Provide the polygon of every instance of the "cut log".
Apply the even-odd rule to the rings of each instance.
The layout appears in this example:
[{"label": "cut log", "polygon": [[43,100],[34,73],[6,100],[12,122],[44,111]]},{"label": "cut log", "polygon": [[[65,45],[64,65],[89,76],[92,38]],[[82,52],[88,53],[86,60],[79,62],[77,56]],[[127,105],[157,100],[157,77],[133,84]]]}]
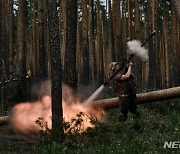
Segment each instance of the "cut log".
[{"label": "cut log", "polygon": [[[138,94],[137,95],[137,104],[143,104],[155,102],[160,101],[171,99],[178,98],[180,98],[180,87],[173,87],[175,88],[163,89],[165,90],[154,91]],[[95,101],[92,104],[91,102],[91,107],[96,108],[94,109],[99,109],[99,108],[104,110],[112,108],[116,108],[119,107],[119,98],[117,97],[115,98],[106,99]],[[8,116],[3,116],[5,117],[0,117],[0,126],[8,124]]]},{"label": "cut log", "polygon": [[[180,87],[173,87],[175,88],[163,89],[165,90],[154,91],[138,94],[137,95],[137,104],[143,104],[155,102],[160,101],[171,99],[178,98],[180,98]],[[105,109],[115,108],[119,107],[120,102],[119,101],[119,97],[114,98],[106,99],[95,101],[92,103],[92,107],[96,108],[100,108]]]}]

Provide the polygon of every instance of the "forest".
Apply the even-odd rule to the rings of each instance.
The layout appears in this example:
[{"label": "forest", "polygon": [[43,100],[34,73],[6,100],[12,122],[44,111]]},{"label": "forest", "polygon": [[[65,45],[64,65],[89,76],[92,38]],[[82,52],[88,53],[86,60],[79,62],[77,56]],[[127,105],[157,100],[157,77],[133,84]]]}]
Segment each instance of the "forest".
[{"label": "forest", "polygon": [[[146,43],[143,47],[148,51],[148,57],[146,61],[141,60],[136,54],[132,59],[133,65],[133,72],[137,88],[139,94],[153,91],[157,91],[180,86],[180,0],[55,0],[0,0],[0,116],[0,128],[2,133],[0,133],[0,152],[7,153],[109,153],[176,153],[178,149],[167,149],[163,148],[165,142],[180,141],[180,116],[179,112],[180,106],[180,93],[179,88],[174,97],[169,96],[171,99],[158,102],[155,101],[148,104],[137,105],[141,115],[140,121],[135,121],[130,113],[127,121],[123,123],[118,122],[118,116],[120,112],[117,106],[105,110],[98,107],[95,109],[91,106],[87,108],[81,105],[102,85],[112,76],[108,65],[112,62],[120,62],[125,58],[130,57],[128,43],[134,40],[139,40],[141,45],[154,31],[154,34]],[[116,97],[118,96],[113,89],[113,83],[109,82],[93,101]],[[1,118],[5,120],[5,124],[1,122]]]}]

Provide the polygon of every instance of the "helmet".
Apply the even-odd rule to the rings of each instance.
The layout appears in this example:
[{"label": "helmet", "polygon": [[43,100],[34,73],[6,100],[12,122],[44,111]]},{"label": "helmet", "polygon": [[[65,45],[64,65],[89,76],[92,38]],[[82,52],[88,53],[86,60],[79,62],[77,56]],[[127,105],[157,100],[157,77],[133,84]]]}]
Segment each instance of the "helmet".
[{"label": "helmet", "polygon": [[109,66],[109,68],[111,71],[114,70],[116,65],[120,63],[116,62],[112,62]]}]

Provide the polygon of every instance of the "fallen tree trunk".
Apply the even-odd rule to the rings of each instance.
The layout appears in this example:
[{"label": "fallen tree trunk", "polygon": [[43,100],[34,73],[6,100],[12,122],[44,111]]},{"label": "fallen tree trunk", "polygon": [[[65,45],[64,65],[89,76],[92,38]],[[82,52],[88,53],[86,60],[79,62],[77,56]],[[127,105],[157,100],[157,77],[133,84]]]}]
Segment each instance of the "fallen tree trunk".
[{"label": "fallen tree trunk", "polygon": [[[165,90],[154,91],[138,94],[137,95],[137,104],[144,104],[153,102],[166,100],[176,98],[180,98],[180,87],[173,87],[175,88],[163,89]],[[93,102],[92,105],[94,108],[101,108],[106,109],[115,108],[119,107],[119,98],[117,97],[115,98],[106,99],[95,101]]]},{"label": "fallen tree trunk", "polygon": [[[180,98],[180,87],[173,87],[175,88],[163,89],[165,90],[154,91],[138,94],[137,95],[137,104],[143,104],[155,102],[160,101],[176,98]],[[94,108],[101,109],[106,109],[115,108],[119,107],[119,98],[117,97],[115,98],[106,99],[95,101],[90,105]],[[5,125],[8,123],[8,116],[3,116],[5,117],[0,117],[0,126]]]}]

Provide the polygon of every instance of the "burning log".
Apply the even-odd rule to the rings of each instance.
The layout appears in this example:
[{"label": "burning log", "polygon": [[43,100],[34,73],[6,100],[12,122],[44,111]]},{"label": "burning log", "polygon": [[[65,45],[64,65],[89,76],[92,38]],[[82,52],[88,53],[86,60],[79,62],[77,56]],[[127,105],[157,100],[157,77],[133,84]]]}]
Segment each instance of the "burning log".
[{"label": "burning log", "polygon": [[[153,102],[166,100],[176,98],[180,98],[180,87],[173,87],[175,88],[163,89],[165,90],[154,91],[138,94],[137,95],[137,104],[142,104],[151,103]],[[92,106],[95,108],[101,108],[106,109],[115,108],[119,107],[119,98],[117,97],[115,98],[105,99],[96,101],[95,100],[93,104],[92,102]]]}]

